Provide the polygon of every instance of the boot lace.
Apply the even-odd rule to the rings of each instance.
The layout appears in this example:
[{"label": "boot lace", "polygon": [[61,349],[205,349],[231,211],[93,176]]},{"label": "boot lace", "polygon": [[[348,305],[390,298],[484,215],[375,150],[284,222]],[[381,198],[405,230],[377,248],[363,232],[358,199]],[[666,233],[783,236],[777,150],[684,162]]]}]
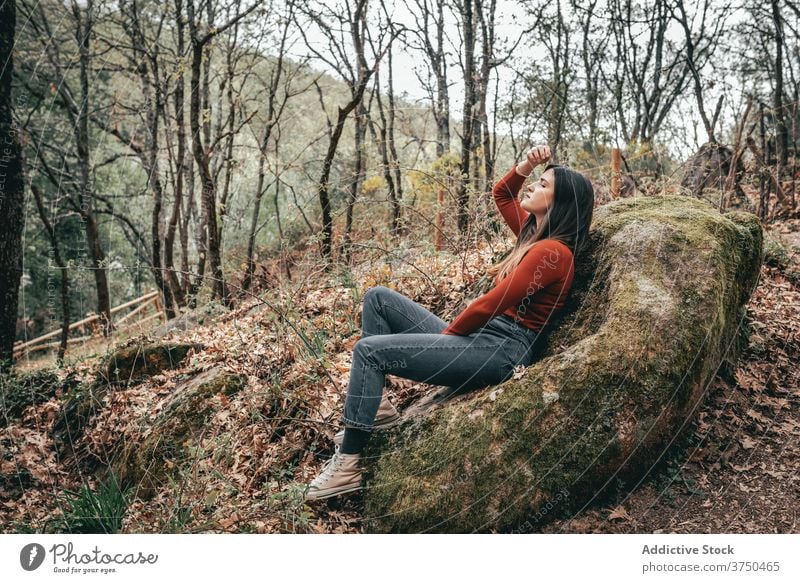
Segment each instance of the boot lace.
[{"label": "boot lace", "polygon": [[311,483],[311,487],[318,487],[325,483],[339,467],[342,459],[339,454],[338,445],[335,454],[323,464],[322,471]]}]

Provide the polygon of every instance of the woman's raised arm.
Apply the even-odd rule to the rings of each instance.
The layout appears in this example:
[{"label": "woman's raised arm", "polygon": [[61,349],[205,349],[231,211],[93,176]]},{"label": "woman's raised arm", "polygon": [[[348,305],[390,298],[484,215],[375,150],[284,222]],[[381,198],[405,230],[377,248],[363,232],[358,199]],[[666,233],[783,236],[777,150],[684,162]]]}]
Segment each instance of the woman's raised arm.
[{"label": "woman's raised arm", "polygon": [[512,230],[514,234],[518,236],[523,225],[529,216],[528,212],[521,208],[518,196],[520,190],[525,182],[526,176],[520,174],[517,170],[518,165],[515,164],[506,174],[501,180],[496,183],[493,189],[493,197],[497,207],[505,221]]}]

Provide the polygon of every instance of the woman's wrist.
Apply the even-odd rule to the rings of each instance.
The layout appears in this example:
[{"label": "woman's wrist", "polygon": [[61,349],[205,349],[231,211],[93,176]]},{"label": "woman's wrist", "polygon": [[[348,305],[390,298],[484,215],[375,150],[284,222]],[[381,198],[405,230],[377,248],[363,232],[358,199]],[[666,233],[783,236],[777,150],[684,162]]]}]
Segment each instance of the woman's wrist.
[{"label": "woman's wrist", "polygon": [[526,159],[524,161],[515,165],[515,170],[518,175],[528,178],[532,172],[533,168]]}]

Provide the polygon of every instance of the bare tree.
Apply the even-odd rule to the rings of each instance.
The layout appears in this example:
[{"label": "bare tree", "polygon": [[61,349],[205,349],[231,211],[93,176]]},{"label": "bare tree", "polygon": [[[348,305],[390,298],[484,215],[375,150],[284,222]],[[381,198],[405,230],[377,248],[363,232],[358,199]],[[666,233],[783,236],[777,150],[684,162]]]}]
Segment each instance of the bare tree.
[{"label": "bare tree", "polygon": [[783,55],[785,42],[784,35],[783,18],[781,13],[779,0],[771,0],[772,17],[775,31],[775,84],[773,94],[773,105],[776,129],[776,139],[778,168],[776,172],[779,180],[782,175],[782,167],[787,163],[788,153],[788,132],[783,100],[784,88],[784,59]]},{"label": "bare tree", "polygon": [[493,139],[497,118],[497,101],[500,97],[495,92],[495,105],[492,109],[494,118],[490,127],[487,104],[488,90],[491,76],[511,59],[520,43],[530,32],[530,28],[523,30],[506,50],[506,39],[496,34],[497,0],[476,0],[475,9],[480,28],[481,56],[479,73],[476,77],[477,122],[478,126],[474,152],[478,153],[478,145],[482,146],[484,173],[483,182],[478,185],[478,163],[476,157],[475,168],[475,183],[479,191],[485,191],[493,181],[497,147],[497,140]]},{"label": "bare tree", "polygon": [[396,115],[393,79],[393,67],[392,48],[391,43],[388,50],[388,80],[386,89],[388,102],[388,114],[383,104],[381,93],[380,72],[376,69],[374,88],[371,94],[370,104],[373,98],[377,101],[380,122],[379,130],[374,129],[376,125],[371,114],[372,107],[369,108],[369,125],[373,138],[377,142],[381,157],[384,181],[386,181],[391,209],[389,228],[393,237],[398,237],[402,234],[406,234],[407,230],[401,225],[402,189],[402,183],[400,163],[395,143],[395,119]]},{"label": "bare tree", "polygon": [[[183,0],[174,0],[175,39],[176,47],[175,81],[173,94],[174,121],[176,128],[176,150],[169,149],[174,168],[172,175],[173,206],[164,240],[165,269],[177,304],[185,305],[185,295],[189,292],[188,229],[193,197],[194,176],[191,156],[187,158],[187,143],[185,113],[185,78],[183,60],[186,53],[186,30]],[[174,243],[177,228],[179,231],[181,254],[181,279],[179,285],[174,266]],[[165,128],[169,143],[171,132],[170,120],[165,111]],[[184,196],[185,186],[189,192]]]},{"label": "bare tree", "polygon": [[[213,24],[213,20],[208,18],[204,26],[195,5],[194,0],[187,0],[187,12],[191,50],[190,113],[190,123],[192,138],[192,152],[200,174],[202,215],[198,240],[198,257],[197,278],[192,284],[190,294],[195,297],[204,276],[207,259],[211,273],[213,297],[219,297],[226,305],[230,305],[231,299],[228,294],[223,272],[216,207],[217,185],[212,175],[211,164],[211,147],[210,125],[205,121],[201,132],[201,69],[204,53],[212,39],[236,24],[259,6],[258,1],[242,11],[237,7],[236,15],[223,24],[218,26]],[[208,3],[207,17],[214,16]],[[208,95],[208,86],[203,88],[203,95]],[[204,78],[208,80],[208,70]]]},{"label": "bare tree", "polygon": [[673,0],[675,5],[667,4],[673,19],[679,23],[684,33],[685,39],[685,62],[691,73],[697,106],[710,143],[717,143],[714,130],[722,104],[722,99],[719,100],[712,117],[706,110],[701,72],[703,66],[710,58],[718,43],[729,8],[724,6],[716,10],[712,9],[712,0],[703,0],[700,10],[699,30],[694,31],[686,11],[683,0]]},{"label": "bare tree", "polygon": [[[606,13],[613,42],[610,52],[614,55],[614,69],[609,76],[601,69],[604,84],[613,96],[616,119],[625,142],[649,143],[658,132],[677,100],[687,88],[687,80],[690,70],[686,57],[686,46],[669,43],[666,34],[671,19],[666,0],[658,0],[648,3],[636,3],[632,0],[610,0]],[[695,50],[695,66],[701,68],[707,60],[706,52]]]},{"label": "bare tree", "polygon": [[[522,128],[524,137],[521,141],[512,134],[515,155],[530,145],[534,139],[542,139],[534,135],[542,132],[553,153],[553,159],[558,161],[560,146],[567,137],[567,126],[578,128],[577,117],[571,111],[572,89],[576,76],[572,61],[575,49],[571,36],[572,26],[562,8],[560,0],[555,3],[544,1],[527,5],[527,14],[536,21],[529,30],[535,29],[536,37],[547,52],[548,58],[542,63],[527,61],[516,72],[516,78],[512,87],[510,99],[504,107],[503,116],[515,126]],[[566,124],[569,117],[574,123]]]},{"label": "bare tree", "polygon": [[573,53],[573,46],[570,39],[571,30],[561,7],[561,0],[556,0],[555,12],[541,19],[540,26],[542,33],[542,40],[550,56],[551,74],[546,84],[548,97],[544,105],[547,112],[547,140],[556,160],[564,136],[565,128],[565,119],[569,110],[570,90],[575,78],[571,57]]},{"label": "bare tree", "polygon": [[137,0],[132,0],[121,5],[124,16],[122,24],[128,35],[131,45],[131,51],[126,53],[130,60],[130,66],[136,73],[140,81],[144,103],[146,144],[142,147],[136,146],[129,140],[124,140],[128,145],[133,147],[140,158],[148,178],[148,186],[152,194],[153,202],[151,217],[151,264],[155,282],[163,298],[167,318],[173,318],[176,314],[175,293],[170,288],[170,279],[166,277],[162,264],[162,251],[161,214],[164,196],[164,190],[159,163],[160,151],[160,122],[164,116],[165,101],[164,86],[162,82],[160,49],[162,32],[167,14],[166,10],[160,10],[155,22],[153,38],[148,39],[148,32],[142,24],[143,5]]},{"label": "bare tree", "polygon": [[53,252],[53,260],[60,273],[60,294],[62,317],[61,333],[59,337],[59,347],[57,353],[57,363],[62,364],[67,350],[70,321],[70,309],[69,292],[70,286],[68,265],[67,267],[56,232],[56,228],[49,216],[44,204],[45,197],[34,182],[28,181],[38,213],[44,227]]},{"label": "bare tree", "polygon": [[457,224],[459,232],[463,235],[469,224],[469,188],[472,154],[475,147],[474,138],[476,133],[478,102],[477,104],[475,54],[477,20],[474,13],[473,0],[453,0],[459,18],[462,35],[462,59],[461,63],[464,79],[464,101],[461,140],[461,179],[458,186],[457,199]]},{"label": "bare tree", "polygon": [[409,30],[413,40],[407,42],[408,46],[423,53],[428,58],[425,62],[428,75],[422,77],[417,71],[417,79],[430,96],[433,115],[437,126],[436,149],[437,159],[450,152],[450,114],[447,60],[444,46],[445,38],[445,9],[449,7],[447,1],[414,0],[408,3],[408,11],[415,20],[416,25]]},{"label": "bare tree", "polygon": [[[336,154],[345,123],[351,112],[358,109],[356,135],[357,146],[354,177],[351,183],[348,201],[348,224],[351,220],[352,206],[362,176],[359,134],[363,118],[363,109],[359,109],[369,80],[387,50],[391,40],[373,56],[371,65],[367,62],[365,51],[365,32],[368,22],[368,0],[347,0],[335,5],[301,6],[300,10],[310,23],[314,24],[328,44],[330,50],[326,54],[317,49],[314,42],[310,41],[306,29],[309,23],[298,21],[298,26],[311,54],[334,70],[346,84],[350,91],[350,96],[344,107],[339,106],[336,122],[331,129],[329,143],[323,162],[317,188],[322,213],[323,227],[321,251],[324,257],[330,259],[332,252],[333,224],[329,182],[333,160]],[[399,35],[399,29],[392,29],[391,36]],[[343,245],[343,251],[350,233],[346,233]]]},{"label": "bare tree", "polygon": [[[310,84],[300,90],[292,90],[292,83],[302,66],[297,66],[290,70],[285,67],[285,59],[290,30],[295,12],[295,0],[289,0],[285,6],[286,13],[278,20],[280,28],[277,50],[277,63],[270,69],[268,78],[261,81],[266,91],[266,110],[264,114],[264,124],[259,137],[259,156],[256,187],[247,242],[246,268],[241,287],[245,290],[250,289],[255,269],[255,245],[262,199],[268,188],[266,182],[268,149],[274,132],[278,127],[284,112],[291,98],[306,91]],[[279,233],[281,229],[278,194],[280,189],[280,181],[276,179],[273,183],[276,189],[275,208]]]},{"label": "bare tree", "polygon": [[599,139],[598,128],[600,112],[600,72],[605,60],[609,36],[602,31],[597,30],[597,8],[598,0],[591,0],[587,2],[581,2],[577,0],[570,0],[570,6],[576,17],[577,22],[581,32],[581,56],[583,63],[583,75],[585,82],[584,94],[583,98],[586,104],[586,134],[584,138],[584,150],[593,151]]}]

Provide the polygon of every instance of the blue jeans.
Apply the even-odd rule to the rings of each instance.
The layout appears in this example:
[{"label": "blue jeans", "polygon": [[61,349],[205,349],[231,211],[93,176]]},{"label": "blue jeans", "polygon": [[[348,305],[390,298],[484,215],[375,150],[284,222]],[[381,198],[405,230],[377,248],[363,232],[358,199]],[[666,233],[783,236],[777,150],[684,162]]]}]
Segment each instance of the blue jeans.
[{"label": "blue jeans", "polygon": [[362,309],[362,337],[354,346],[348,389],[341,421],[345,426],[371,430],[379,407],[385,385],[385,375],[390,374],[425,383],[455,388],[457,393],[502,383],[513,376],[515,365],[529,366],[534,358],[534,342],[538,336],[537,332],[505,315],[498,316],[466,337],[440,333],[448,324],[425,308],[395,290],[382,286],[374,286],[365,293]]}]

